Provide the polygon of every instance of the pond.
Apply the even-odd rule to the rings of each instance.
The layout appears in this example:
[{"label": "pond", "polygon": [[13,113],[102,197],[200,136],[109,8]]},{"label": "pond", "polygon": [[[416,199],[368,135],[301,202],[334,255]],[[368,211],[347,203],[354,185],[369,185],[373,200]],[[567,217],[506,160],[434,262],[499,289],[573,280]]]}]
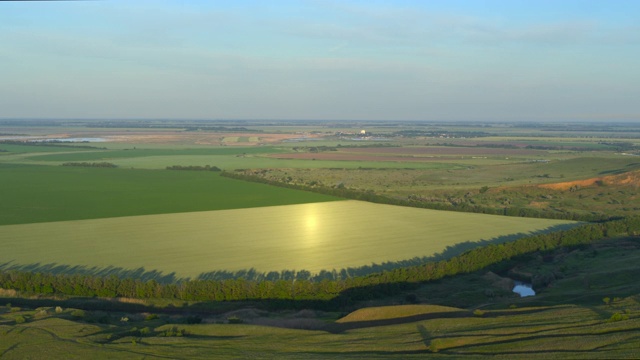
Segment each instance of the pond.
[{"label": "pond", "polygon": [[518,294],[522,297],[533,296],[535,296],[535,292],[532,288],[532,285],[529,283],[519,282],[521,281],[515,281],[515,286],[512,290],[513,292]]}]

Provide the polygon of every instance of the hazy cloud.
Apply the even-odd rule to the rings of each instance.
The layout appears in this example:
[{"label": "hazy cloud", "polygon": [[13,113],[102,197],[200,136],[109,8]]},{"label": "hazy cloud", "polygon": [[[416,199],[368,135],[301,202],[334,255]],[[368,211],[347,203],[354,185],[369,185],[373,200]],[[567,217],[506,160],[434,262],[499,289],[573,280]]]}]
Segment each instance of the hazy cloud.
[{"label": "hazy cloud", "polygon": [[[5,6],[0,13],[0,116],[71,116],[121,117],[276,118],[463,119],[553,118],[583,114],[639,114],[640,72],[636,59],[640,56],[640,28],[636,22],[623,21],[594,12],[570,11],[571,4],[560,10],[550,2],[526,9],[512,1],[488,10],[463,2],[355,2],[351,1],[235,2],[110,1],[106,2],[68,2]],[[546,16],[543,10],[554,10],[555,16]]]}]

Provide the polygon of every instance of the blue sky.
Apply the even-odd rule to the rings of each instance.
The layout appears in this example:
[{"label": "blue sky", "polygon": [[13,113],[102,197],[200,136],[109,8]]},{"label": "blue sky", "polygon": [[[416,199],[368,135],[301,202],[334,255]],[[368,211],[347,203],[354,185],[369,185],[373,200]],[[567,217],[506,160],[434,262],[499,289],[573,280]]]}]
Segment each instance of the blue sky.
[{"label": "blue sky", "polygon": [[581,120],[640,121],[640,2],[636,1],[319,1],[107,1],[78,2],[0,2],[0,118],[103,118],[405,120],[552,121]]}]

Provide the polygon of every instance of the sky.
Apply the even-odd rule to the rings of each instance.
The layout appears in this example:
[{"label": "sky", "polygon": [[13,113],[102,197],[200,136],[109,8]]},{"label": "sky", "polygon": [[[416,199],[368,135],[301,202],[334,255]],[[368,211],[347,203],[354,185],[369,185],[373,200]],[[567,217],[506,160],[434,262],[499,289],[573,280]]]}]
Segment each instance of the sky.
[{"label": "sky", "polygon": [[149,119],[261,119],[483,121],[640,121],[640,1],[543,0],[465,1],[448,0],[344,1],[301,0],[295,1],[104,0],[100,1],[0,1],[0,118]]}]

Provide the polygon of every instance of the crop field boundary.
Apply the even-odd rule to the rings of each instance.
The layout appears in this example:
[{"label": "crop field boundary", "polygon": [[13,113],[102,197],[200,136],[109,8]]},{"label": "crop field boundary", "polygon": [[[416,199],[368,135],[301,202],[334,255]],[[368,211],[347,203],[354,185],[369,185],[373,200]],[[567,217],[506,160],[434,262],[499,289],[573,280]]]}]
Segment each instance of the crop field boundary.
[{"label": "crop field boundary", "polygon": [[471,248],[494,242],[503,242],[542,232],[568,228],[578,223],[568,221],[520,218],[430,210],[346,200],[330,202],[242,209],[154,215],[0,226],[0,238],[6,251],[0,257],[6,268],[20,268],[29,264],[43,264],[52,269],[81,269],[99,272],[120,269],[128,271],[158,272],[159,277],[170,275],[176,278],[214,277],[227,272],[241,272],[250,269],[259,273],[286,270],[308,271],[312,273],[335,269],[369,267],[370,271],[391,264],[409,264],[436,256],[451,256]]}]

